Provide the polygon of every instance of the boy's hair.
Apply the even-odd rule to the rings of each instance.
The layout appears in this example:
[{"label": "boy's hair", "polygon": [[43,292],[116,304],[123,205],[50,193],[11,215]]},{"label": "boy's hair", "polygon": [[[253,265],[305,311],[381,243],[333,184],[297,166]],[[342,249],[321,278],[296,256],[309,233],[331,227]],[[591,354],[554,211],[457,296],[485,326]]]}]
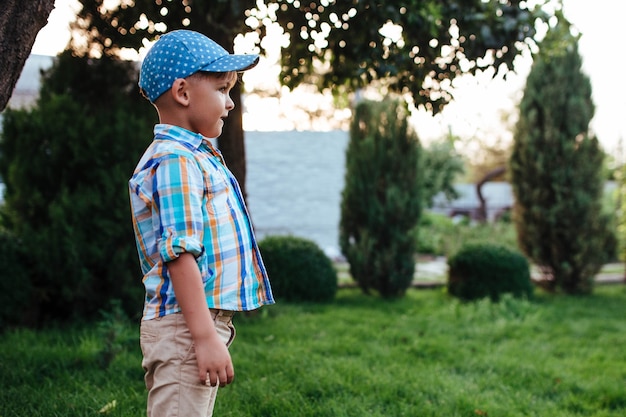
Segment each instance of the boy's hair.
[{"label": "boy's hair", "polygon": [[[229,83],[231,88],[236,84],[239,79],[238,73],[234,71],[224,72],[207,72],[199,71],[186,77],[187,79],[198,78],[213,77],[219,80],[224,79]],[[147,99],[149,99],[148,95],[144,90],[140,88],[141,95]],[[156,104],[159,97],[153,101],[153,104]]]},{"label": "boy's hair", "polygon": [[253,67],[258,63],[259,57],[255,54],[249,54],[241,55],[229,54],[226,50],[209,38],[197,32],[186,30],[178,30],[163,35],[152,47],[144,59],[140,71],[139,86],[142,92],[152,103],[165,92],[170,89],[176,79],[185,78],[198,72],[217,73],[227,73],[247,70]]},{"label": "boy's hair", "polygon": [[220,80],[224,80],[228,82],[232,86],[237,82],[239,78],[238,73],[234,71],[222,72],[212,72],[198,71],[198,72],[191,74],[188,78],[196,77],[201,78],[212,77]]}]

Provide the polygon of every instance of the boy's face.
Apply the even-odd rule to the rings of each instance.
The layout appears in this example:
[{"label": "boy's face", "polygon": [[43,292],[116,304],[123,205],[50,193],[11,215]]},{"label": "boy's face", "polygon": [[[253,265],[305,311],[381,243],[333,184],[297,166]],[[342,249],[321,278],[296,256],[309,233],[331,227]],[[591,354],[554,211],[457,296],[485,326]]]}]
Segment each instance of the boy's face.
[{"label": "boy's face", "polygon": [[230,110],[234,109],[234,104],[230,96],[230,92],[236,80],[236,74],[220,76],[214,74],[202,73],[196,73],[186,79],[189,83],[190,104],[188,110],[189,127],[191,131],[199,133],[208,138],[215,138],[221,135],[224,123],[223,118],[227,117]]}]

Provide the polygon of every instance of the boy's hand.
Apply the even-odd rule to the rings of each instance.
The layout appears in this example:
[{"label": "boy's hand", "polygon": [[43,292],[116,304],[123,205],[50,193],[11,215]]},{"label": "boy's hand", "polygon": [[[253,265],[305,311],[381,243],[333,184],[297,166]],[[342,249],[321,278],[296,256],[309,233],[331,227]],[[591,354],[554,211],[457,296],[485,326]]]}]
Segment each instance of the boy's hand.
[{"label": "boy's hand", "polygon": [[226,345],[220,338],[217,332],[209,309],[206,302],[202,280],[198,266],[193,255],[189,253],[183,253],[177,258],[167,264],[175,294],[190,332],[194,341],[199,380],[204,384],[208,383],[212,386],[224,386],[232,382],[234,375],[234,370],[231,358]]},{"label": "boy's hand", "polygon": [[206,341],[196,342],[195,349],[199,372],[198,377],[203,384],[207,384],[211,386],[217,386],[218,382],[221,388],[232,382],[234,378],[234,370],[231,358],[228,349],[224,343],[216,334],[215,337],[208,338]]}]

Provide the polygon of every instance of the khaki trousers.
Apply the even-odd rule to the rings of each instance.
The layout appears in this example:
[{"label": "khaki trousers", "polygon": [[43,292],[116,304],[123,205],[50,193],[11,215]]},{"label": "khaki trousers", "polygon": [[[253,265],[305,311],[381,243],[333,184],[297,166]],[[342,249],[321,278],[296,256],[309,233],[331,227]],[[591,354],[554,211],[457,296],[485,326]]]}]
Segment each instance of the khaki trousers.
[{"label": "khaki trousers", "polygon": [[[140,322],[140,342],[143,355],[142,366],[145,372],[145,383],[148,390],[147,417],[208,417],[212,415],[218,388],[202,384],[198,379],[195,351],[191,335],[182,314],[178,313],[155,319]],[[230,346],[235,336],[235,329],[232,322],[232,311],[211,310],[217,332],[226,345]]]}]

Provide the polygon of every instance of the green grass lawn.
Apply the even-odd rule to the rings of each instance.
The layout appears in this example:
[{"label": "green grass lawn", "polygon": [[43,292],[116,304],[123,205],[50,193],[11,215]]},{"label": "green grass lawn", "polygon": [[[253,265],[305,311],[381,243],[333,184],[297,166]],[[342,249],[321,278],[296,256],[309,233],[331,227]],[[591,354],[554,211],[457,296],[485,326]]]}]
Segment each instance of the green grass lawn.
[{"label": "green grass lawn", "polygon": [[[598,286],[591,297],[554,296],[541,293],[531,302],[506,298],[497,306],[486,302],[463,304],[447,297],[442,289],[410,290],[404,298],[393,302],[363,295],[356,289],[342,289],[334,303],[323,305],[276,304],[254,317],[237,316],[238,336],[231,349],[237,375],[234,383],[219,392],[215,415],[221,417],[394,416],[534,416],[549,417],[572,416],[626,416],[626,286]],[[121,324],[110,319],[97,325],[75,327],[71,329],[19,330],[5,332],[0,339],[0,417],[29,416],[143,416],[145,396],[136,324]],[[118,352],[107,368],[102,352]],[[103,330],[115,331],[115,338],[104,336]],[[114,342],[105,349],[106,339]]]}]

